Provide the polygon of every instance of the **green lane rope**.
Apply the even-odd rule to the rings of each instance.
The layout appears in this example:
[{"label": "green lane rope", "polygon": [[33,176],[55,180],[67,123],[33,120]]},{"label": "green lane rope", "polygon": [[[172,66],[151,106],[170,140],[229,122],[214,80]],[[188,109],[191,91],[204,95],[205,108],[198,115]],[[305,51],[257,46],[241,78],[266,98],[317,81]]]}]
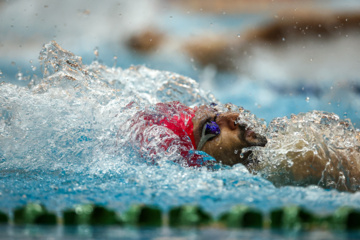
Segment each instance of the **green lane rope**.
[{"label": "green lane rope", "polygon": [[173,227],[188,226],[192,227],[197,226],[202,226],[209,225],[213,220],[210,214],[207,213],[203,211],[200,207],[196,206],[179,206],[181,207],[176,207],[171,209],[168,214],[169,222],[169,226]]},{"label": "green lane rope", "polygon": [[137,205],[132,206],[120,216],[115,211],[102,206],[91,204],[78,205],[71,209],[67,209],[62,212],[62,217],[58,218],[54,213],[48,211],[43,205],[35,203],[30,203],[26,205],[13,210],[13,219],[10,219],[7,214],[0,212],[0,224],[7,224],[11,222],[17,225],[31,224],[44,225],[42,224],[53,225],[59,224],[68,225],[115,225],[122,226],[124,225],[142,227],[159,227],[164,226],[175,227],[209,227],[245,228],[305,231],[309,231],[319,229],[323,230],[360,231],[360,209],[348,207],[342,207],[338,209],[332,214],[327,215],[315,214],[299,206],[288,206],[272,210],[266,214],[257,209],[242,205],[232,207],[229,211],[224,213],[219,218],[214,219],[211,214],[206,212],[200,206],[188,205],[180,206],[171,208],[167,213],[162,212],[157,206]]}]

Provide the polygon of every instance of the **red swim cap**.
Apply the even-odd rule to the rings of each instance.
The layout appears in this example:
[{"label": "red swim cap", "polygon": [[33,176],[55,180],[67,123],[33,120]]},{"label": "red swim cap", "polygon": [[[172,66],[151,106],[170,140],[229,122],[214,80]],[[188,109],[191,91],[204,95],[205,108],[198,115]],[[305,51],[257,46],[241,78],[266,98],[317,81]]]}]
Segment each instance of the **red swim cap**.
[{"label": "red swim cap", "polygon": [[196,145],[193,130],[193,124],[192,120],[195,115],[195,109],[193,109],[176,101],[177,102],[164,103],[160,103],[156,104],[156,109],[166,114],[163,119],[159,121],[159,125],[165,126],[171,130],[177,135],[182,138],[186,134],[190,139],[193,145],[194,149],[196,149]]},{"label": "red swim cap", "polygon": [[[191,108],[179,102],[169,102],[167,103],[159,103],[154,106],[149,106],[144,110],[139,112],[133,117],[131,126],[135,128],[132,130],[135,134],[134,140],[136,140],[133,145],[137,145],[141,151],[148,155],[156,155],[160,148],[167,152],[167,149],[175,144],[181,146],[179,149],[182,157],[185,158],[188,166],[202,166],[204,163],[203,158],[204,158],[203,154],[197,154],[195,140],[193,130],[193,124],[192,120],[195,115],[197,108]],[[164,138],[159,135],[161,142],[157,143],[157,150],[147,144],[153,138],[145,135],[149,133],[146,128],[151,128],[155,125],[162,126],[168,129],[178,137],[174,138],[168,136]]]}]

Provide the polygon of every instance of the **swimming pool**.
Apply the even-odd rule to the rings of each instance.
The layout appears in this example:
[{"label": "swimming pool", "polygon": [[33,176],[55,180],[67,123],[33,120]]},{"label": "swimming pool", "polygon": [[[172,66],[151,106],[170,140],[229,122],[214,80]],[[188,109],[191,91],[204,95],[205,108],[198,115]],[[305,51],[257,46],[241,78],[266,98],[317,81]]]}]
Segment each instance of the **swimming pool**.
[{"label": "swimming pool", "polygon": [[[2,211],[9,212],[18,207],[30,202],[42,203],[60,216],[63,211],[77,204],[94,203],[113,209],[120,213],[125,211],[134,204],[144,204],[157,206],[165,212],[174,206],[189,205],[198,205],[215,218],[239,204],[256,208],[265,213],[280,207],[294,205],[303,207],[317,214],[325,214],[332,213],[342,205],[356,208],[360,206],[359,193],[349,193],[323,189],[316,186],[301,187],[291,186],[277,187],[260,176],[250,174],[244,166],[224,167],[217,170],[187,168],[163,158],[158,165],[148,164],[139,155],[126,146],[126,135],[132,133],[119,133],[119,127],[139,109],[147,104],[178,99],[191,106],[217,100],[210,94],[200,89],[195,81],[174,73],[153,70],[143,67],[132,67],[128,69],[113,68],[94,62],[90,65],[82,65],[81,58],[62,48],[55,42],[51,42],[42,49],[40,56],[44,73],[44,78],[34,78],[30,87],[23,87],[8,83],[1,84],[1,147],[0,151],[2,177],[0,181],[1,191],[0,205]],[[129,103],[138,107],[129,109]]]},{"label": "swimming pool", "polygon": [[[354,123],[358,123],[356,108],[359,98],[357,92],[346,87],[332,88],[326,84],[321,90],[332,95],[340,95],[339,101],[330,103],[326,98],[317,98],[308,91],[291,86],[305,93],[293,96],[286,95],[276,87],[269,87],[245,78],[238,81],[238,76],[223,74],[218,75],[222,81],[217,82],[211,90],[219,90],[212,93],[202,89],[196,81],[175,73],[150,69],[144,66],[121,69],[108,63],[104,65],[96,61],[83,64],[80,56],[76,56],[52,42],[44,46],[40,54],[44,75],[32,76],[30,87],[17,85],[14,78],[0,86],[0,127],[1,131],[0,146],[1,177],[0,182],[0,210],[12,216],[13,210],[30,202],[41,203],[60,217],[64,210],[78,204],[95,203],[113,209],[119,213],[125,212],[131,205],[140,204],[155,205],[166,213],[173,207],[185,205],[198,205],[215,218],[238,204],[256,208],[265,214],[275,208],[294,205],[303,207],[318,215],[331,214],[341,206],[360,207],[359,193],[349,193],[323,189],[316,186],[301,187],[291,186],[277,187],[262,177],[250,174],[243,166],[225,167],[215,170],[186,168],[165,159],[158,165],[146,164],[136,152],[130,151],[124,142],[126,138],[119,138],[119,127],[135,112],[127,107],[130,102],[139,110],[145,105],[163,101],[180,100],[187,105],[192,106],[214,102],[231,102],[249,109],[268,122],[273,118],[296,112],[318,109],[336,112],[342,117],[351,117]],[[239,237],[250,238],[295,237],[289,233],[279,234],[267,230],[259,231],[245,231],[214,229],[184,231],[165,228],[142,230],[116,228],[58,227],[32,227],[2,226],[8,236],[34,236],[30,233],[63,236],[84,236],[98,238],[105,235],[114,237],[123,236],[136,239],[159,237],[193,237],[206,238]],[[316,231],[308,233],[297,233],[296,238],[352,238],[352,234]],[[272,100],[267,104],[256,98],[265,95]],[[122,60],[118,55],[118,62],[131,60]],[[103,53],[109,57],[112,53]]]},{"label": "swimming pool", "polygon": [[65,228],[59,227],[43,227],[30,226],[26,227],[1,227],[1,237],[8,237],[25,239],[42,238],[51,237],[57,239],[76,239],[80,238],[95,239],[151,239],[190,239],[194,238],[199,239],[257,239],[261,240],[266,239],[308,239],[312,240],[339,239],[358,239],[358,234],[354,233],[341,233],[331,234],[327,232],[319,231],[295,233],[285,232],[279,232],[247,230],[235,230],[229,231],[218,229],[185,229],[187,230],[165,228],[161,229],[140,229],[128,228],[102,227],[69,227]]}]

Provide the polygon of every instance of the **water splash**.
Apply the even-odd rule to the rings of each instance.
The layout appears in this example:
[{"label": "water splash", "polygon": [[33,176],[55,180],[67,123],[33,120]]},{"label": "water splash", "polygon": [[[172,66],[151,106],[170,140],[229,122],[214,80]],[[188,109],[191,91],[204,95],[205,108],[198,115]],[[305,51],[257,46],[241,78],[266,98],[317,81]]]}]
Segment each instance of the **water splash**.
[{"label": "water splash", "polygon": [[[77,169],[81,171],[108,154],[114,154],[114,148],[121,149],[117,140],[118,129],[136,112],[148,105],[163,101],[179,100],[188,105],[193,106],[206,103],[212,101],[216,101],[212,95],[199,90],[198,85],[194,80],[172,73],[153,70],[143,67],[132,67],[124,70],[120,68],[109,68],[96,62],[88,66],[83,64],[80,57],[60,47],[55,41],[44,45],[39,57],[43,72],[43,78],[34,77],[28,87],[21,87],[6,83],[2,83],[0,89],[1,114],[0,121],[1,136],[0,141],[3,163],[3,167],[14,166],[27,169],[37,169],[41,167],[53,169]],[[128,159],[131,154],[122,149],[123,159]]]},{"label": "water splash", "polygon": [[[137,112],[150,107],[156,103],[177,100],[189,106],[197,106],[217,101],[212,95],[201,90],[195,81],[177,74],[149,69],[145,67],[132,67],[125,69],[105,66],[97,62],[87,65],[82,63],[81,58],[52,42],[45,45],[41,52],[40,56],[44,77],[33,77],[28,87],[18,86],[8,83],[0,83],[0,168],[3,178],[0,179],[0,208],[5,211],[30,201],[40,201],[50,209],[59,211],[78,203],[93,202],[105,205],[118,211],[126,210],[132,204],[141,203],[157,205],[166,210],[173,206],[184,204],[197,204],[216,215],[228,210],[234,205],[245,204],[266,211],[272,208],[292,204],[298,204],[319,211],[331,211],[341,205],[360,206],[359,196],[328,191],[315,187],[292,187],[276,188],[261,176],[271,178],[274,173],[270,171],[270,165],[254,176],[241,164],[213,171],[206,168],[197,169],[184,167],[171,161],[163,161],[159,164],[146,164],[146,158],[127,147],[126,140],[130,138],[131,132],[120,132],[125,123]],[[312,123],[306,123],[305,118],[297,125],[288,119],[276,119],[266,131],[263,121],[257,119],[250,112],[231,104],[220,105],[216,106],[223,111],[237,111],[239,115],[239,124],[244,120],[253,130],[268,135],[269,143],[265,150],[254,149],[254,154],[266,163],[274,160],[271,154],[277,154],[280,160],[286,160],[287,147],[291,148],[291,143],[281,145],[281,139],[286,143],[285,131],[289,132],[293,141],[303,139],[303,137],[296,138],[295,126],[323,126],[323,130],[328,132],[328,140],[334,147],[353,146],[352,135],[354,131],[350,122],[341,123],[336,117],[318,118],[314,114]],[[347,141],[339,143],[337,139],[344,139],[343,133],[348,133]],[[339,127],[329,132],[326,123]],[[310,149],[314,145],[309,144],[300,149]],[[305,130],[299,133],[310,138]],[[324,175],[324,183],[328,177]]]},{"label": "water splash", "polygon": [[268,143],[264,149],[257,148],[254,154],[260,163],[256,170],[261,175],[270,180],[276,185],[280,186],[285,185],[293,185],[304,186],[312,184],[321,186],[327,188],[334,188],[342,190],[357,191],[360,187],[360,182],[357,176],[359,176],[360,162],[359,140],[360,136],[359,130],[354,127],[349,119],[341,120],[336,114],[316,111],[306,113],[302,113],[298,115],[293,115],[289,118],[276,118],[270,123],[266,133],[268,139]]}]

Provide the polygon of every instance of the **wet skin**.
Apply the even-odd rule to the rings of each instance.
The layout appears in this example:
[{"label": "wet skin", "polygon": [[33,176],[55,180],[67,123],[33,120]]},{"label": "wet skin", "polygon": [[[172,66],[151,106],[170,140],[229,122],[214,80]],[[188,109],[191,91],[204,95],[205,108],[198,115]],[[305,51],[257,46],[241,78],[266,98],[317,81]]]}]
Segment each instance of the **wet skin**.
[{"label": "wet skin", "polygon": [[[270,174],[267,179],[274,183],[275,186],[294,185],[299,186],[318,185],[327,188],[335,188],[341,191],[355,192],[360,190],[357,184],[360,177],[360,152],[359,148],[352,147],[348,149],[337,149],[327,145],[321,137],[317,137],[319,146],[316,152],[307,147],[307,142],[303,141],[299,141],[295,146],[291,146],[289,151],[286,154],[287,158],[291,160],[293,164],[289,165],[287,161],[282,161],[274,170],[274,174]],[[194,127],[193,131],[197,147],[200,141],[203,127],[206,122],[211,121],[216,121],[220,129],[220,134],[207,141],[200,150],[206,152],[218,161],[231,166],[238,163],[244,164],[251,172],[255,171],[255,173],[265,167],[271,166],[271,162],[265,162],[261,164],[253,160],[249,160],[250,151],[241,158],[240,156],[241,148],[253,146],[265,146],[267,142],[266,138],[255,133],[244,125],[239,125],[235,124],[239,114],[234,112],[218,113],[210,107],[203,106],[196,110],[195,117],[192,119]],[[324,174],[331,180],[330,183],[323,181]],[[310,131],[308,134],[312,134],[316,137],[319,133]],[[285,151],[288,146],[283,146]],[[273,160],[276,161],[276,155]]]},{"label": "wet skin", "polygon": [[196,111],[194,119],[192,119],[194,127],[194,134],[196,145],[198,146],[201,138],[201,134],[204,124],[208,121],[215,121],[218,125],[220,129],[220,134],[206,142],[201,149],[197,149],[205,152],[215,158],[219,162],[231,166],[238,163],[242,163],[246,166],[250,163],[248,159],[250,152],[241,155],[241,150],[246,147],[255,146],[264,146],[267,142],[266,138],[257,134],[250,129],[247,129],[247,126],[241,125],[235,123],[239,115],[239,113],[232,112],[220,113],[208,106],[202,106]]}]

